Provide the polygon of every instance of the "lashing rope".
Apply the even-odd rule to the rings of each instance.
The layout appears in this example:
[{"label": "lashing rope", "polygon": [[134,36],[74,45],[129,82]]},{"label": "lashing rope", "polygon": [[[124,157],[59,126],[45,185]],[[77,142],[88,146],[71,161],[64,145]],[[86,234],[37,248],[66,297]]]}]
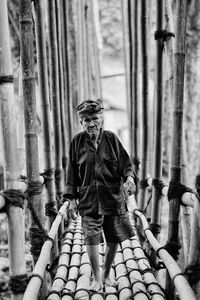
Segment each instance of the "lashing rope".
[{"label": "lashing rope", "polygon": [[13,294],[17,295],[18,294],[23,294],[25,291],[28,284],[29,278],[28,280],[28,275],[26,274],[19,274],[21,275],[12,276],[10,277],[9,284],[10,289],[13,293]]}]

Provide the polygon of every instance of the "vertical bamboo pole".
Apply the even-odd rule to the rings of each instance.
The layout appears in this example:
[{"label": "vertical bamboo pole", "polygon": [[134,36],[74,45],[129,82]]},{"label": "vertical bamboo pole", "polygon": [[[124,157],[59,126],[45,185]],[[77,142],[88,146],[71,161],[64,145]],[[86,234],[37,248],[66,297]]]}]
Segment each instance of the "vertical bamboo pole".
[{"label": "vertical bamboo pole", "polygon": [[128,49],[129,35],[129,30],[127,17],[128,13],[127,4],[128,4],[128,0],[124,1],[125,0],[121,0],[122,21],[123,37],[123,50],[124,58],[125,72],[126,92],[126,99],[128,123],[129,141],[129,151],[132,155],[131,149],[130,122],[130,78],[129,59],[129,53],[130,53]]},{"label": "vertical bamboo pole", "polygon": [[59,198],[63,197],[62,196],[63,190],[63,180],[62,157],[62,148],[61,125],[60,101],[59,80],[58,57],[57,34],[55,4],[55,0],[48,0],[47,5],[48,24],[49,44],[49,53],[50,75],[50,93],[52,105],[53,115],[54,139],[55,163],[55,174],[56,192]]},{"label": "vertical bamboo pole", "polygon": [[[17,144],[16,135],[16,117],[14,93],[11,56],[10,36],[8,20],[8,15],[7,0],[1,1],[0,22],[0,99],[0,106],[2,127],[4,144],[5,162],[5,178],[4,180],[6,189],[19,189],[19,181],[18,179],[20,170],[18,162],[16,158],[17,149],[16,148]],[[25,248],[25,243],[24,230],[25,226],[24,221],[24,212],[20,207],[10,206],[8,210],[8,239],[9,249],[10,271],[10,276],[13,277],[20,275],[26,275]],[[23,292],[19,294],[12,294],[12,300],[22,300]]]},{"label": "vertical bamboo pole", "polygon": [[[133,117],[134,123],[133,141],[134,153],[135,169],[136,173],[138,173],[139,169],[139,162],[138,164],[139,158],[139,152],[138,154],[139,146],[139,107],[138,98],[139,100],[138,93],[138,73],[139,75],[138,69],[139,57],[138,53],[139,43],[138,35],[139,31],[138,23],[139,15],[139,11],[138,0],[135,0],[134,3],[133,11],[134,13],[133,17],[134,25],[133,23],[134,35],[133,39],[134,43],[134,49],[133,70],[133,76],[132,74],[133,85],[132,83],[134,93],[133,102],[133,108],[134,113]],[[147,94],[144,91],[144,96],[143,100],[145,100]],[[144,119],[144,122],[147,122],[147,119]],[[146,127],[145,123],[143,127]],[[142,33],[145,34],[146,31]],[[147,88],[148,90],[148,85]]]},{"label": "vertical bamboo pole", "polygon": [[56,13],[57,33],[58,57],[58,63],[59,83],[60,107],[61,125],[62,145],[62,165],[64,172],[64,179],[66,179],[66,174],[68,149],[67,134],[65,116],[65,85],[64,87],[65,81],[64,75],[63,60],[63,38],[64,32],[63,27],[64,29],[63,10],[63,2],[61,1],[56,0]]},{"label": "vertical bamboo pole", "polygon": [[[148,120],[148,107],[149,97],[148,92],[149,94],[148,88],[149,90],[148,77],[148,68],[147,35],[147,25],[148,27],[147,18],[147,4],[145,0],[141,0],[141,30],[142,38],[141,36],[142,41],[141,45],[142,49],[142,135],[141,168],[141,173],[140,177],[142,181],[147,178],[148,159],[148,125],[149,127]],[[141,187],[139,195],[139,205],[140,209],[144,209],[145,204],[146,200],[146,187]]]},{"label": "vertical bamboo pole", "polygon": [[[191,225],[190,245],[187,260],[186,271],[187,269],[188,274],[190,274],[190,280],[193,276],[195,279],[191,284],[198,300],[200,297],[200,282],[198,274],[199,274],[199,269],[200,253],[199,248],[200,250],[200,234],[199,236],[200,224],[199,218],[200,212],[200,203],[197,199],[194,204],[194,207],[192,212]],[[200,197],[200,154],[199,156],[199,168],[198,173],[196,177],[195,187],[199,197]]]},{"label": "vertical bamboo pole", "polygon": [[98,1],[96,0],[91,0],[91,12],[92,30],[93,41],[94,55],[94,61],[96,77],[95,83],[96,95],[97,98],[102,97],[102,93],[101,76],[100,56],[99,41],[98,37],[99,23],[99,16],[98,11],[99,13]]},{"label": "vertical bamboo pole", "polygon": [[69,15],[68,8],[68,2],[64,1],[63,2],[63,9],[64,29],[64,48],[66,49],[65,52],[65,62],[66,78],[66,82],[65,80],[67,93],[67,98],[65,102],[65,106],[67,118],[66,117],[68,140],[70,144],[73,134],[73,107],[71,83],[70,74],[70,64],[69,45],[69,33],[68,22],[69,24],[68,15]]},{"label": "vertical bamboo pole", "polygon": [[[173,120],[172,147],[170,172],[171,170],[170,179],[171,182],[181,182],[181,158],[183,130],[183,114],[184,92],[184,78],[185,56],[185,44],[186,22],[186,7],[187,1],[182,1],[178,0],[177,5],[176,36],[175,50],[174,61],[174,87]],[[178,244],[179,240],[178,235],[179,222],[180,204],[178,199],[171,199],[169,205],[169,218],[168,235],[168,239],[169,243]],[[168,299],[174,299],[173,289],[168,277],[167,276],[166,288]]]},{"label": "vertical bamboo pole", "polygon": [[70,0],[66,2],[67,23],[68,41],[68,50],[69,72],[69,82],[70,94],[69,92],[70,97],[69,101],[71,108],[71,121],[73,125],[72,128],[72,136],[77,131],[78,117],[77,119],[76,107],[78,104],[78,95],[77,74],[78,71],[77,66],[77,58],[75,30],[75,19],[74,21],[75,16],[74,7],[75,5],[73,0]]},{"label": "vertical bamboo pole", "polygon": [[[45,162],[45,169],[49,171],[49,175],[48,176],[49,180],[47,180],[48,202],[54,202],[56,198],[55,184],[54,179],[54,164],[53,153],[52,126],[50,105],[49,96],[48,80],[47,69],[46,44],[45,32],[44,23],[44,11],[43,2],[38,0],[34,0],[35,15],[36,33],[36,39],[38,68],[39,82],[40,92],[42,104],[43,121],[44,141],[44,148],[45,156],[44,154]],[[52,224],[54,217],[50,217],[50,224]]]},{"label": "vertical bamboo pole", "polygon": [[[164,41],[163,36],[158,34],[161,33],[163,29],[164,4],[163,0],[157,0],[156,15],[157,28],[156,53],[156,103],[155,107],[156,111],[155,132],[155,137],[154,160],[154,172],[153,177],[157,179],[162,179],[162,136],[163,114],[163,53]],[[160,215],[160,205],[161,201],[160,200],[161,196],[158,190],[153,186],[153,197],[151,213],[151,217],[152,229],[153,233],[156,237],[159,232],[158,227],[160,223],[159,217]]]},{"label": "vertical bamboo pole", "polygon": [[132,1],[130,0],[128,0],[127,4],[127,8],[128,28],[128,42],[129,56],[128,54],[129,60],[129,73],[128,71],[129,76],[128,81],[129,79],[129,92],[130,96],[129,107],[130,108],[129,112],[130,140],[130,153],[133,158],[135,156],[134,149],[134,122],[133,118],[134,114],[133,99],[133,79],[132,81],[133,75],[133,41],[132,14],[133,16],[132,7]]},{"label": "vertical bamboo pole", "polygon": [[77,2],[77,7],[76,5],[77,13],[77,68],[79,71],[78,73],[77,71],[78,77],[78,102],[82,101],[80,100],[83,99],[84,99],[85,95],[84,91],[84,87],[83,64],[83,46],[82,27],[82,2],[78,1]]}]

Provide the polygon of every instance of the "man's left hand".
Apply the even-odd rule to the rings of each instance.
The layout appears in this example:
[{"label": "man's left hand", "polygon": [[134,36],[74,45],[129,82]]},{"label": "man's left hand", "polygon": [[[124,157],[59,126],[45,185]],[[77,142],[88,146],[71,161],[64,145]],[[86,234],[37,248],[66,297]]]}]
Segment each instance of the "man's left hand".
[{"label": "man's left hand", "polygon": [[127,192],[129,196],[135,193],[136,191],[136,187],[133,177],[129,176],[128,176],[126,181],[124,185],[126,187],[127,191]]}]

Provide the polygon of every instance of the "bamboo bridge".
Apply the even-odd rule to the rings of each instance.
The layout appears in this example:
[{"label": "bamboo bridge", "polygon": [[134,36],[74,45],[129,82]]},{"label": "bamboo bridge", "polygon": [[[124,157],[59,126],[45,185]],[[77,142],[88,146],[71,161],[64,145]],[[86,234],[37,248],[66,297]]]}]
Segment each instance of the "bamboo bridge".
[{"label": "bamboo bridge", "polygon": [[[114,300],[163,300],[200,300],[200,294],[200,217],[200,160],[198,169],[192,170],[195,180],[191,186],[188,174],[186,152],[187,147],[195,153],[194,162],[196,168],[199,149],[195,149],[195,144],[199,136],[195,136],[195,143],[191,144],[189,134],[185,134],[186,119],[192,119],[198,124],[198,113],[195,119],[192,115],[184,119],[184,80],[190,77],[192,81],[197,82],[198,77],[185,76],[186,15],[188,6],[194,7],[194,1],[176,0],[176,30],[174,34],[171,1],[157,0],[155,5],[157,13],[153,21],[156,29],[153,39],[155,43],[155,78],[152,90],[155,96],[150,108],[149,89],[150,78],[148,62],[149,52],[147,40],[151,33],[147,20],[147,10],[152,9],[147,1],[116,1],[120,7],[115,7],[121,15],[119,24],[123,27],[124,74],[101,75],[100,48],[100,30],[99,11],[107,13],[111,1],[107,1],[106,9],[98,8],[98,1],[94,0],[25,0],[13,1],[1,0],[0,19],[0,141],[2,145],[0,153],[0,215],[5,215],[8,223],[9,293],[12,300],[71,300],[75,299]],[[63,197],[67,168],[69,146],[72,138],[80,129],[75,108],[83,99],[97,99],[103,95],[102,78],[124,76],[126,81],[127,109],[117,109],[119,102],[109,106],[106,112],[115,111],[112,117],[117,126],[118,117],[117,112],[126,114],[126,126],[130,156],[139,179],[137,197],[129,197],[129,215],[135,233],[134,237],[120,244],[111,270],[111,277],[117,280],[116,286],[104,285],[102,290],[96,293],[88,290],[92,275],[81,228],[81,218],[72,219],[68,208],[69,202]],[[166,241],[163,245],[159,243],[161,204],[163,197],[167,200],[169,212]],[[165,176],[169,182],[163,184],[163,127],[167,127],[165,149],[169,167]],[[30,242],[30,252],[33,261],[31,270],[27,271],[25,254],[27,250],[27,229]],[[169,78],[166,82],[168,86],[164,92],[164,51],[169,70]],[[105,243],[99,245],[99,259],[101,269],[104,261]],[[12,26],[12,42],[15,48],[12,54],[8,26]],[[18,75],[13,75],[12,58],[16,62]],[[108,93],[110,95],[119,83],[116,83]],[[142,75],[141,87],[139,83],[139,71]],[[188,91],[187,104],[192,102]],[[4,293],[2,289],[0,299],[4,300]],[[164,282],[160,278],[160,273],[164,274]],[[138,28],[139,18],[143,21]],[[147,193],[151,189],[151,198]],[[191,33],[196,26],[192,25]],[[164,10],[166,19],[164,26]],[[163,114],[165,106],[165,121]]]}]

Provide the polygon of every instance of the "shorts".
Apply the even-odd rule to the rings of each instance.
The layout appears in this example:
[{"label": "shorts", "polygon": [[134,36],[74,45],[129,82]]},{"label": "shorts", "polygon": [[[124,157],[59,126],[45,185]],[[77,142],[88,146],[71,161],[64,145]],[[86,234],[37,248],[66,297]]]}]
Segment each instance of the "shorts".
[{"label": "shorts", "polygon": [[128,213],[117,216],[103,215],[82,216],[82,226],[83,232],[85,239],[85,243],[88,244],[93,245],[97,245],[102,242],[102,233],[104,233],[105,238],[106,242],[111,243],[120,243],[127,239],[128,239],[135,235],[134,231],[130,223]]}]

